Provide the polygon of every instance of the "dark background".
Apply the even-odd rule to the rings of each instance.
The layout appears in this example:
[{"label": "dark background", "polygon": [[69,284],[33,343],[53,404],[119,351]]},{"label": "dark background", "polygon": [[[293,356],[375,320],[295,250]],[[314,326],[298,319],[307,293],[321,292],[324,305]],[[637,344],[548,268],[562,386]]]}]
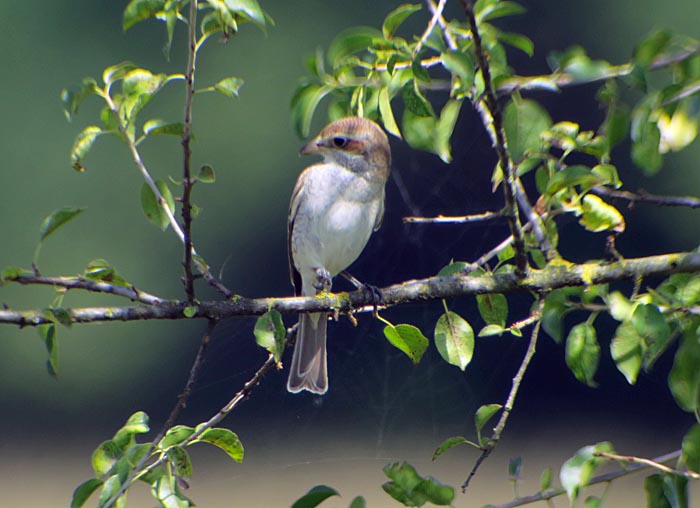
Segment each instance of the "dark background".
[{"label": "dark background", "polygon": [[[140,288],[169,298],[180,298],[181,246],[171,231],[162,233],[144,220],[139,199],[142,182],[124,146],[114,139],[98,139],[80,175],[71,169],[67,155],[76,133],[96,120],[101,105],[93,98],[70,125],[65,122],[58,93],[118,61],[129,60],[154,71],[181,72],[185,64],[183,27],[176,34],[170,63],[162,57],[163,25],[149,21],[123,34],[120,21],[125,1],[0,2],[0,45],[3,49],[0,213],[3,217],[0,266],[29,266],[43,216],[62,206],[86,206],[88,211],[46,242],[39,264],[44,274],[79,274],[91,259],[105,258]],[[472,413],[483,403],[503,402],[526,347],[526,340],[507,337],[477,339],[474,359],[465,373],[443,362],[432,345],[418,367],[384,341],[381,324],[364,315],[355,329],[344,319],[329,326],[330,391],[324,398],[286,393],[286,372],[274,372],[224,424],[240,434],[248,455],[243,465],[231,464],[218,451],[195,451],[194,499],[202,506],[285,506],[316,483],[326,482],[343,490],[345,506],[353,494],[366,494],[374,506],[389,505],[379,488],[385,463],[406,459],[451,484],[459,485],[477,454],[467,449],[453,450],[436,464],[428,462],[435,446],[453,434],[473,438]],[[289,197],[299,171],[313,161],[296,156],[301,142],[292,131],[288,102],[304,70],[303,61],[317,46],[326,47],[340,29],[361,24],[376,26],[400,2],[279,0],[262,3],[277,22],[266,35],[247,25],[228,45],[208,44],[200,55],[197,82],[203,87],[230,75],[246,80],[238,100],[211,93],[196,98],[194,113],[194,164],[211,164],[217,172],[217,185],[197,186],[193,200],[204,209],[195,224],[194,239],[199,251],[233,291],[248,296],[291,295],[286,258],[286,217]],[[36,506],[67,506],[73,487],[90,475],[89,453],[133,412],[144,409],[158,429],[181,390],[205,324],[153,322],[84,325],[59,330],[61,364],[57,381],[46,375],[44,347],[34,330],[0,329],[0,469],[0,485],[9,504]],[[556,468],[579,447],[609,438],[621,452],[657,455],[673,449],[693,420],[674,405],[665,383],[670,354],[632,388],[616,370],[607,352],[614,323],[600,318],[596,323],[603,353],[597,390],[578,384],[563,363],[563,349],[543,335],[500,449],[477,478],[472,497],[458,499],[457,507],[504,501],[510,497],[505,465],[509,455],[524,455],[528,480],[520,493],[535,492],[541,466]],[[403,225],[402,216],[476,213],[501,207],[501,193],[491,194],[489,178],[495,159],[479,118],[465,105],[453,141],[454,161],[449,166],[392,138],[393,176],[387,187],[387,212],[383,226],[350,271],[363,280],[379,286],[434,274],[452,259],[471,261],[507,236],[505,225],[495,223],[465,226]],[[547,73],[546,54],[581,43],[592,57],[620,63],[629,58],[636,43],[654,28],[667,27],[696,37],[700,6],[696,0],[668,2],[554,2],[530,0],[526,15],[505,21],[500,26],[531,36],[536,46],[534,59],[512,52],[512,66],[521,74]],[[248,380],[267,355],[253,343],[253,319],[234,319],[219,326],[203,373],[181,422],[194,424],[214,413]],[[699,221],[692,211],[640,207],[624,212],[629,227],[617,246],[628,257],[695,248]],[[682,154],[667,156],[660,176],[643,180],[629,162],[625,146],[615,154],[621,177],[632,190],[641,186],[652,192],[698,195],[698,144]],[[593,85],[533,96],[546,106],[554,120],[574,119],[587,129],[595,129],[603,118]],[[152,140],[142,146],[146,163],[156,178],[178,177],[181,151],[174,138]],[[603,238],[579,232],[575,220],[561,223],[562,253],[573,262],[602,256]],[[395,323],[412,322],[429,338],[443,307],[437,302],[387,310],[382,314]],[[46,288],[2,287],[0,301],[13,308],[47,307],[54,295]],[[179,119],[184,91],[175,83],[149,105],[142,118]],[[118,305],[126,302],[104,296],[70,293],[64,303],[69,306]],[[478,329],[482,326],[473,298],[448,302]],[[526,316],[531,300],[523,296],[511,299],[510,322]],[[617,487],[611,495],[639,507],[642,493]],[[425,12],[414,15],[404,29],[420,32],[428,19]],[[461,16],[458,2],[450,2],[449,15]],[[135,495],[133,507],[154,504]],[[313,132],[326,122],[322,114],[316,115]],[[586,317],[573,314],[566,320],[570,326]],[[199,298],[216,297],[202,287]]]}]

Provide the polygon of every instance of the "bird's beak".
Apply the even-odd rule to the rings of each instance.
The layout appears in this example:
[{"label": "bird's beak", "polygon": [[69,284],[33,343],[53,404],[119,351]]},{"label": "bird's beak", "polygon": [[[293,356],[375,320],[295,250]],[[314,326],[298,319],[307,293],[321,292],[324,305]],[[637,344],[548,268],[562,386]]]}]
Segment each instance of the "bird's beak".
[{"label": "bird's beak", "polygon": [[316,154],[320,153],[319,148],[319,143],[317,139],[313,139],[305,145],[299,150],[299,154],[302,155]]}]

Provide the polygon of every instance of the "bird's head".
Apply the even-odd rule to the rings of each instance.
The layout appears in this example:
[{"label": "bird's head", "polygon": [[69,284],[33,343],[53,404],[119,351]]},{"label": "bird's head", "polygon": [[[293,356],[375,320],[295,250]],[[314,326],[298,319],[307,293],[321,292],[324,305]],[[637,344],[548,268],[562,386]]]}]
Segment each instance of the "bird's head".
[{"label": "bird's head", "polygon": [[355,117],[346,117],[335,121],[326,126],[318,135],[300,150],[300,154],[320,154],[326,162],[335,162],[357,172],[375,171],[381,178],[387,179],[390,166],[390,149],[387,136],[381,128],[373,121],[365,118]]}]

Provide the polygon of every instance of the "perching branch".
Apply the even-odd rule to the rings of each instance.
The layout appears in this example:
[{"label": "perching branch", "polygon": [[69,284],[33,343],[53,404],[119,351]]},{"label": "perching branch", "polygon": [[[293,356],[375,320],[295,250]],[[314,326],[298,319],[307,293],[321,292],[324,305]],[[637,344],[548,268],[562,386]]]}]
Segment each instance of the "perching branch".
[{"label": "perching branch", "polygon": [[457,224],[462,224],[487,221],[501,218],[505,215],[503,209],[495,212],[486,212],[479,214],[464,216],[446,216],[440,215],[436,217],[422,217],[410,216],[402,218],[404,223],[424,223]]},{"label": "perching branch", "polygon": [[515,272],[517,276],[524,277],[527,271],[528,266],[522,229],[516,203],[516,178],[515,171],[507,152],[505,136],[502,119],[502,111],[496,95],[496,90],[491,79],[490,69],[484,49],[471,2],[467,0],[462,0],[465,12],[472,34],[477,63],[481,71],[484,83],[484,102],[486,107],[480,107],[480,100],[475,100],[474,105],[482,117],[482,122],[491,136],[498,158],[498,164],[504,174],[503,184],[505,203],[504,209],[513,238],[513,246],[515,253]]},{"label": "perching branch", "polygon": [[[700,273],[700,252],[694,251],[620,260],[600,265],[594,262],[579,264],[570,263],[563,260],[549,264],[543,270],[531,269],[525,277],[521,278],[512,273],[487,274],[476,277],[465,274],[412,280],[380,289],[382,297],[381,307],[386,308],[411,302],[426,301],[485,293],[499,293],[532,292],[540,294],[560,287],[587,286],[626,280],[636,280],[676,273]],[[159,305],[122,307],[101,307],[65,309],[72,323],[166,319],[170,320],[185,319],[185,310],[191,318],[220,319],[237,316],[250,316],[261,315],[271,309],[288,314],[325,311],[347,313],[371,310],[376,302],[374,296],[366,291],[360,290],[349,293],[328,293],[310,297],[251,298],[237,297],[227,301],[208,301],[192,306],[184,302],[165,302]],[[24,310],[0,309],[0,323],[33,326],[54,322],[40,310]]]},{"label": "perching branch", "polygon": [[700,208],[700,198],[689,196],[664,196],[651,194],[641,190],[636,193],[625,191],[614,190],[600,186],[592,188],[592,192],[600,196],[628,201],[630,205],[638,203],[650,204],[663,206],[680,207]]},{"label": "perching branch", "polygon": [[534,327],[532,331],[529,344],[520,366],[512,381],[512,386],[506,401],[503,407],[500,418],[491,436],[485,446],[483,446],[481,455],[477,459],[469,475],[462,486],[462,492],[465,493],[470,482],[483,462],[487,459],[497,445],[512,410],[521,384],[528,367],[535,352],[541,324],[540,318],[544,304],[544,298],[541,298],[534,312],[524,321],[516,324],[520,328],[530,323],[535,322]]},{"label": "perching branch", "polygon": [[[551,489],[528,496],[517,498],[509,502],[498,505],[491,505],[491,508],[513,508],[542,501],[546,501],[562,495],[566,495],[566,491],[563,487],[556,489]],[[649,464],[634,464],[627,468],[621,469],[593,477],[587,484],[587,486],[610,482],[624,476],[651,468]],[[653,462],[658,464],[670,461],[679,458],[682,450],[678,450],[653,459]]]},{"label": "perching branch", "polygon": [[611,460],[635,464],[644,465],[661,471],[665,473],[684,477],[690,479],[700,479],[700,473],[688,470],[680,470],[672,468],[655,460],[648,459],[634,456],[626,456],[605,452],[600,452],[593,455]]}]

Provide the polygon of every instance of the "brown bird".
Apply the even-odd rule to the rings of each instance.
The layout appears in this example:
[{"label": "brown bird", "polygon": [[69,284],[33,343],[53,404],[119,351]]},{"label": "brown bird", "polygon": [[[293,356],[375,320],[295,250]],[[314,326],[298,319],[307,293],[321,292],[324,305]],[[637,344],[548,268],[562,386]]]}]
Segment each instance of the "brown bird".
[{"label": "brown bird", "polygon": [[[358,117],[346,117],[330,123],[312,140],[300,150],[300,154],[317,154],[323,156],[323,161],[306,168],[298,178],[291,200],[288,221],[288,250],[291,279],[296,295],[311,296],[331,288],[333,278],[355,261],[364,248],[372,232],[380,227],[384,211],[385,184],[390,173],[390,150],[386,134],[374,121]],[[293,393],[303,390],[323,395],[328,389],[326,350],[326,327],[329,313],[301,314],[287,387]]]}]

